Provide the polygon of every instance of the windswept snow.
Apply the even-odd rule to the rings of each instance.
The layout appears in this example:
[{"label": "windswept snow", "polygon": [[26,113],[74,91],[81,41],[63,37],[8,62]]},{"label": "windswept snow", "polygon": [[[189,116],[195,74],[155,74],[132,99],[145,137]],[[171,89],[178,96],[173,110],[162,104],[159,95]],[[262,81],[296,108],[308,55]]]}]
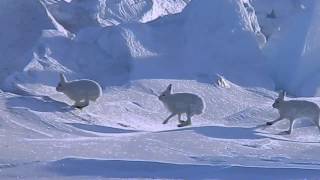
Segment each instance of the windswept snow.
[{"label": "windswept snow", "polygon": [[130,23],[134,22],[141,23],[145,23],[156,19],[163,16],[174,14],[181,12],[184,8],[191,0],[168,0],[164,1],[160,0],[80,0],[62,1],[42,0],[46,5],[49,10],[57,21],[62,24],[65,28],[73,32],[76,32],[83,28],[94,26],[110,26],[117,25],[125,23]]},{"label": "windswept snow", "polygon": [[37,1],[6,0],[2,0],[0,3],[0,20],[1,28],[0,37],[1,41],[0,46],[0,82],[2,82],[8,75],[17,71],[21,71],[28,62],[30,60],[24,56],[29,53],[32,47],[36,44],[38,40],[41,36],[42,30],[54,28],[50,20],[41,4]]},{"label": "windswept snow", "polygon": [[[297,120],[291,135],[285,135],[281,133],[289,128],[289,122],[283,121],[267,127],[265,123],[278,117],[278,112],[271,106],[277,94],[274,90],[285,89],[292,95],[314,96],[319,94],[318,56],[318,29],[319,3],[314,0],[219,0],[64,0],[1,0],[0,5],[0,89],[0,179],[99,179],[103,178],[162,179],[317,179],[320,175],[319,153],[320,141],[318,128],[307,120]],[[205,109],[203,114],[193,116],[191,126],[177,128],[177,117],[172,118],[167,125],[161,123],[170,114],[157,97],[169,84],[173,84],[173,92],[195,93],[204,99]],[[93,79],[103,86],[103,96],[82,110],[71,107],[73,102],[55,89],[61,71],[71,80],[82,78]],[[299,98],[320,104],[319,97]]]},{"label": "windswept snow", "polygon": [[268,41],[266,47],[262,50],[270,64],[270,71],[276,84],[278,89],[280,88],[285,89],[292,94],[306,96],[319,96],[318,88],[319,82],[317,72],[319,68],[318,63],[317,63],[319,47],[316,42],[318,37],[317,35],[319,27],[318,19],[319,15],[319,1],[295,0],[288,0],[280,1],[272,0],[267,2],[257,0],[253,0],[253,4],[256,10],[262,31],[267,37]]},{"label": "windswept snow", "polygon": [[[266,62],[259,46],[258,36],[262,36],[252,10],[248,10],[250,2],[238,1],[223,1],[215,2],[208,0],[202,1],[193,1],[179,14],[164,17],[148,23],[131,23],[108,27],[90,27],[82,28],[73,38],[54,30],[46,31],[33,48],[33,54],[29,53],[28,59],[33,65],[35,61],[48,63],[49,58],[62,66],[57,70],[50,70],[43,65],[30,69],[30,65],[26,66],[23,71],[11,75],[5,83],[6,89],[12,91],[21,90],[20,86],[28,86],[33,79],[39,79],[49,72],[60,71],[62,67],[71,70],[66,72],[73,78],[84,77],[94,79],[104,86],[127,84],[130,80],[145,79],[191,79],[203,82],[212,82],[217,73],[238,84],[251,87],[258,86],[274,90],[274,84],[267,71]],[[37,81],[42,84],[53,84],[57,82],[50,80]],[[212,19],[205,22],[204,19]]]},{"label": "windswept snow", "polygon": [[[2,93],[0,110],[2,115],[0,140],[2,148],[1,169],[2,178],[18,177],[23,178],[97,178],[101,177],[116,178],[216,178],[221,179],[238,177],[253,179],[257,177],[267,179],[315,178],[319,176],[318,152],[319,144],[318,128],[304,121],[297,123],[292,135],[276,135],[288,128],[288,122],[282,122],[271,127],[261,125],[277,117],[277,113],[271,107],[272,100],[276,94],[271,92],[254,89],[244,89],[229,82],[230,88],[226,88],[193,81],[171,80],[144,80],[135,82],[127,87],[110,89],[100,101],[81,111],[71,108],[65,103],[64,98],[57,95],[55,99],[47,97],[21,96],[6,93]],[[177,128],[177,119],[172,119],[167,126],[162,124],[163,119],[169,114],[154,95],[158,93],[157,89],[164,89],[168,81],[173,84],[174,92],[193,92],[205,97],[206,109],[204,114],[194,117],[192,127]],[[261,177],[265,173],[269,174]]]}]

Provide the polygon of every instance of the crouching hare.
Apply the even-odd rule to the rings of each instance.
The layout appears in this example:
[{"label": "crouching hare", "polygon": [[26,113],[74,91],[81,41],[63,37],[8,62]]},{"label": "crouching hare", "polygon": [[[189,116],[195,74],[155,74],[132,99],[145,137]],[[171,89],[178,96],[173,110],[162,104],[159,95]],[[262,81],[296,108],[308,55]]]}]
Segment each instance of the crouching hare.
[{"label": "crouching hare", "polygon": [[[159,99],[171,113],[168,118],[167,117],[163,123],[164,124],[166,124],[169,120],[171,118],[175,116],[176,115],[178,115],[178,119],[180,124],[178,124],[178,127],[182,127],[184,126],[191,125],[191,117],[194,115],[199,115],[203,112],[204,108],[204,103],[201,97],[198,96],[194,94],[188,93],[171,93],[172,87],[171,83],[165,91],[160,94]],[[181,118],[181,114],[184,114],[182,113],[186,113],[187,117],[187,121],[182,121]]]},{"label": "crouching hare", "polygon": [[89,105],[89,101],[96,101],[96,99],[100,97],[102,93],[102,89],[100,85],[96,82],[92,80],[84,79],[69,81],[67,81],[66,76],[65,78],[64,74],[60,74],[60,81],[56,87],[56,91],[64,93],[67,96],[72,100],[76,102],[74,104],[73,106],[80,109]]},{"label": "crouching hare", "polygon": [[292,100],[286,101],[284,100],[285,94],[283,91],[279,93],[279,96],[275,101],[272,106],[277,109],[280,115],[276,120],[269,122],[266,123],[266,125],[271,125],[283,119],[287,119],[290,121],[290,125],[289,130],[282,132],[287,134],[291,134],[293,127],[294,120],[301,118],[307,118],[313,121],[315,124],[319,129],[320,131],[319,118],[320,110],[317,104],[308,101],[302,100]]}]

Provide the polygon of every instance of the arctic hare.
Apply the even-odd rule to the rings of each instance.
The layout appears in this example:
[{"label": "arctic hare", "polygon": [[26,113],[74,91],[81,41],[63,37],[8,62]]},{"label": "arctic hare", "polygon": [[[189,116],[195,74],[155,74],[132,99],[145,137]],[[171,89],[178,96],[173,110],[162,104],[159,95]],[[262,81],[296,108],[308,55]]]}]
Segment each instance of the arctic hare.
[{"label": "arctic hare", "polygon": [[56,91],[64,93],[67,96],[71,99],[75,101],[74,107],[80,108],[80,109],[89,105],[89,100],[94,101],[101,96],[102,92],[102,89],[100,85],[96,82],[92,80],[84,79],[69,81],[67,81],[66,77],[61,72],[60,77],[60,81],[56,87]]},{"label": "arctic hare", "polygon": [[284,133],[291,134],[294,120],[300,118],[307,118],[313,121],[319,129],[320,130],[319,122],[319,118],[320,110],[317,104],[308,101],[302,100],[292,100],[286,101],[284,100],[285,94],[284,90],[279,93],[279,96],[275,101],[272,106],[277,109],[278,109],[280,116],[280,117],[273,121],[265,123],[267,124],[265,125],[271,125],[283,119],[288,119],[290,122],[290,127],[288,131],[284,131]]},{"label": "arctic hare", "polygon": [[[172,88],[172,84],[170,84],[165,91],[161,93],[159,97],[158,97],[160,101],[162,101],[165,106],[171,113],[171,115],[162,123],[165,124],[169,121],[169,119],[176,115],[178,115],[179,122],[178,127],[182,127],[184,126],[191,125],[191,117],[194,115],[198,115],[202,113],[204,109],[204,103],[202,99],[198,96],[194,94],[188,93],[171,93]],[[181,118],[181,114],[184,114],[182,113],[186,113],[187,117],[187,121],[182,121]]]}]

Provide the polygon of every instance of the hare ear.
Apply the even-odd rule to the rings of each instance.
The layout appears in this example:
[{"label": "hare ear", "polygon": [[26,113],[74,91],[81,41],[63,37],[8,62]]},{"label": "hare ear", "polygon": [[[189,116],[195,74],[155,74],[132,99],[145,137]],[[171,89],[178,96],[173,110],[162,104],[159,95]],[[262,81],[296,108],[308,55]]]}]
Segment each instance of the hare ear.
[{"label": "hare ear", "polygon": [[279,92],[279,98],[283,100],[286,94],[286,92],[282,90]]},{"label": "hare ear", "polygon": [[60,73],[60,82],[62,83],[66,83],[67,81],[67,80],[64,74],[62,73]]},{"label": "hare ear", "polygon": [[171,92],[172,88],[172,84],[169,84],[166,90],[166,92],[172,93]]}]

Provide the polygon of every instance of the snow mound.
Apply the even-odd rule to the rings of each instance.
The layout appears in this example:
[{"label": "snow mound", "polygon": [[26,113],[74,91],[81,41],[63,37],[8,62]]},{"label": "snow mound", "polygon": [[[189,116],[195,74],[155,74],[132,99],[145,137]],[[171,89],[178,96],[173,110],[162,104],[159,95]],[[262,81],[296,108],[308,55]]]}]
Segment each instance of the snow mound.
[{"label": "snow mound", "polygon": [[[162,121],[170,114],[159,100],[157,96],[165,89],[168,84],[173,84],[173,92],[188,92],[197,94],[203,98],[206,105],[205,112],[199,116],[194,117],[193,124],[197,126],[209,123],[232,124],[232,118],[223,119],[236,112],[249,109],[266,97],[258,95],[229,82],[229,89],[217,87],[213,84],[206,84],[193,81],[183,80],[142,80],[135,81],[126,86],[109,88],[105,90],[105,94],[95,103],[86,108],[82,111],[78,111],[70,107],[72,103],[68,98],[52,89],[45,91],[37,96],[25,96],[11,95],[9,96],[3,95],[3,99],[5,107],[14,113],[22,116],[31,117],[32,121],[25,118],[14,118],[19,120],[20,124],[26,120],[28,128],[34,121],[36,132],[43,132],[40,134],[48,134],[47,130],[52,133],[48,137],[64,136],[77,132],[69,129],[77,128],[83,130],[89,130],[93,128],[99,129],[99,126],[103,126],[115,128],[127,128],[132,130],[147,131],[160,131],[178,127],[176,118],[172,119],[167,126],[161,125]],[[90,129],[90,125],[79,125],[79,121],[83,123],[93,123]],[[61,134],[54,134],[55,130]],[[251,100],[247,103],[243,100]],[[37,127],[37,121],[41,127]],[[50,129],[46,129],[49,125]]]},{"label": "snow mound", "polygon": [[[83,28],[73,37],[54,30],[45,31],[27,58],[29,62],[22,71],[11,75],[4,84],[7,90],[16,92],[28,90],[33,94],[38,92],[32,90],[39,84],[48,86],[44,89],[52,88],[57,82],[57,74],[54,78],[54,72],[66,72],[71,79],[78,78],[88,78],[96,80],[104,87],[112,85],[122,85],[127,83],[131,80],[148,79],[185,79],[196,80],[200,82],[212,82],[216,74],[220,74],[240,85],[253,87],[258,86],[273,90],[274,85],[266,70],[267,70],[257,39],[261,35],[251,6],[248,1],[205,1],[191,1],[181,14],[163,17],[148,23],[133,23],[103,28],[99,27],[89,27]],[[207,21],[208,17],[213,21]]]},{"label": "snow mound", "polygon": [[[0,77],[1,87],[12,92],[20,92],[28,86],[44,84],[50,88],[57,82],[54,73],[65,72],[72,78],[90,78],[100,82],[103,86],[122,85],[127,83],[131,80],[146,79],[182,79],[197,80],[201,82],[212,82],[216,74],[220,74],[241,86],[260,87],[268,89],[286,89],[290,94],[310,96],[317,95],[318,90],[317,59],[318,46],[316,42],[317,26],[317,13],[318,3],[314,1],[299,0],[271,1],[266,2],[242,0],[226,1],[193,1],[179,0],[162,2],[158,0],[148,1],[134,1],[130,0],[112,1],[85,0],[61,1],[42,0],[29,3],[10,1],[0,2],[6,5],[2,12],[5,16],[18,11],[12,18],[1,18],[2,24],[6,24],[0,46],[1,58],[10,60],[1,61],[1,73]],[[15,10],[25,6],[24,11]],[[45,81],[45,75],[51,76]],[[27,9],[35,9],[32,13]]]},{"label": "snow mound", "polygon": [[[2,0],[0,4],[0,20],[1,26],[0,59],[0,145],[1,149],[0,166],[0,179],[16,178],[25,179],[52,179],[151,178],[168,178],[247,179],[267,179],[316,179],[319,175],[319,131],[311,122],[301,119],[296,122],[291,136],[282,134],[290,125],[285,120],[270,126],[264,125],[280,115],[271,105],[277,96],[273,89],[286,89],[291,94],[313,95],[318,93],[317,59],[318,55],[318,2],[305,0],[262,1],[254,0],[198,0],[151,0],[36,0],[32,1]],[[169,84],[173,84],[173,92],[189,92],[201,96],[206,104],[204,114],[192,116],[192,126],[177,128],[177,117],[172,118],[166,125],[162,123],[170,114],[157,97]],[[88,78],[98,81],[103,87],[103,96],[80,111],[70,106],[73,102],[61,93],[55,91],[60,72],[65,73],[68,79]],[[320,98],[302,98],[320,104]]]},{"label": "snow mound", "polygon": [[[187,80],[163,80],[145,80],[135,81],[123,87],[108,88],[101,99],[81,111],[70,108],[67,100],[63,95],[39,96],[22,96],[6,93],[1,93],[0,110],[1,114],[0,135],[3,156],[0,160],[1,178],[14,177],[29,178],[51,178],[62,177],[92,179],[104,177],[109,178],[170,178],[199,177],[199,173],[205,178],[243,177],[244,179],[257,177],[266,172],[276,179],[290,179],[294,177],[309,178],[317,177],[320,168],[317,148],[320,141],[317,128],[310,124],[297,123],[291,136],[278,134],[288,128],[288,122],[280,122],[270,127],[264,126],[265,122],[278,117],[277,113],[271,106],[276,93],[262,89],[246,89],[229,82],[230,88],[223,88],[210,84]],[[168,114],[156,95],[164,89],[168,83],[173,83],[173,92],[190,92],[205,97],[206,109],[202,115],[193,117],[192,126],[178,129],[176,117],[163,126],[162,122]],[[101,167],[108,168],[112,173],[101,170]],[[308,100],[320,103],[317,97]],[[158,174],[150,173],[155,168]],[[176,173],[190,169],[187,173]],[[118,167],[126,167],[119,172]]]},{"label": "snow mound", "polygon": [[1,27],[0,40],[1,38],[0,47],[0,84],[10,74],[16,71],[20,71],[28,64],[29,60],[26,56],[37,42],[41,36],[43,29],[50,29],[54,27],[51,21],[44,8],[39,1],[32,1],[8,0],[2,0],[0,3],[0,21]]},{"label": "snow mound", "polygon": [[263,33],[267,38],[268,41],[263,51],[269,64],[270,72],[277,86],[276,89],[285,89],[291,94],[299,96],[318,96],[319,92],[318,88],[319,84],[319,77],[318,73],[319,65],[317,61],[319,54],[318,35],[318,30],[319,24],[318,20],[319,14],[319,1],[295,0],[287,0],[279,1],[273,0],[266,2],[256,0],[251,2],[256,9],[258,19]]},{"label": "snow mound", "polygon": [[124,23],[130,23],[134,22],[141,23],[145,23],[156,19],[163,16],[168,15],[175,14],[181,12],[185,7],[191,0],[171,0],[167,1],[155,0],[121,0],[117,1],[111,0],[89,0],[57,1],[43,0],[45,3],[48,9],[53,16],[61,25],[67,29],[72,32],[77,32],[83,28],[94,26],[103,26],[101,27],[117,25]]}]

